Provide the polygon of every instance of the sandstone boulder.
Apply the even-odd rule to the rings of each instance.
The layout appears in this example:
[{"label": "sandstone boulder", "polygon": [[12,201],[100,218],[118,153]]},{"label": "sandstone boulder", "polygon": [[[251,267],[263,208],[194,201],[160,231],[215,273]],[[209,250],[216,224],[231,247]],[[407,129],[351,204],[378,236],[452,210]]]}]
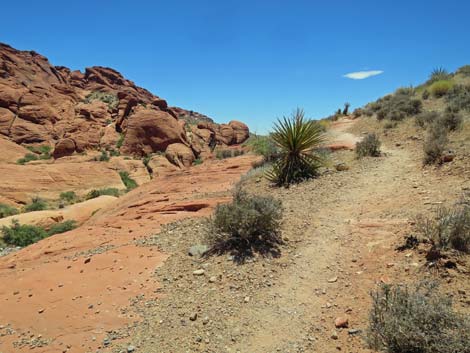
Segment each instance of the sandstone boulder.
[{"label": "sandstone boulder", "polygon": [[53,158],[56,159],[63,157],[72,155],[75,151],[76,147],[74,140],[73,140],[69,138],[64,138],[66,139],[62,139],[57,142],[54,148],[53,154]]},{"label": "sandstone boulder", "polygon": [[193,152],[190,147],[181,143],[176,143],[168,146],[165,153],[166,157],[171,163],[180,167],[189,167],[194,163],[195,157]]},{"label": "sandstone boulder", "polygon": [[247,125],[243,123],[238,121],[233,120],[229,122],[229,125],[233,130],[234,137],[233,142],[236,144],[240,144],[246,141],[249,137],[249,129]]},{"label": "sandstone boulder", "polygon": [[150,154],[159,151],[165,151],[170,144],[177,143],[188,144],[184,130],[175,118],[166,112],[150,109],[138,109],[135,113],[128,118],[127,129],[121,152],[128,154],[140,155],[141,156]]}]

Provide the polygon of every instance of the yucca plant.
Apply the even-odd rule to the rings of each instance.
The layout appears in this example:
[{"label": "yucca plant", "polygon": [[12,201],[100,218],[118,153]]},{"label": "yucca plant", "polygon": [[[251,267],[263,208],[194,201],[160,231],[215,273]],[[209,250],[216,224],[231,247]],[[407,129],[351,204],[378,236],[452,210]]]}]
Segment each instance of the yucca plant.
[{"label": "yucca plant", "polygon": [[427,83],[430,84],[439,81],[444,80],[448,80],[451,76],[447,70],[442,67],[438,67],[434,69],[433,70],[430,75]]},{"label": "yucca plant", "polygon": [[278,148],[280,152],[278,157],[273,164],[273,168],[267,174],[268,179],[279,186],[286,186],[317,176],[319,168],[323,165],[323,159],[314,151],[324,140],[324,135],[322,127],[315,121],[305,119],[305,115],[303,109],[298,109],[289,117],[283,117],[283,119],[278,119],[274,126],[274,131],[271,135],[272,140]]}]

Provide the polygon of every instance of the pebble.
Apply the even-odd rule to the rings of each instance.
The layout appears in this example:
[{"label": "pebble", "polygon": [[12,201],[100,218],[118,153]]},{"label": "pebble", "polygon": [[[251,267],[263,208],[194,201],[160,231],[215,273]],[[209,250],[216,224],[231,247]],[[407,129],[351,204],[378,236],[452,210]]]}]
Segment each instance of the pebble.
[{"label": "pebble", "polygon": [[130,353],[135,351],[135,347],[131,345],[130,344],[127,348],[127,352]]},{"label": "pebble", "polygon": [[197,317],[197,313],[194,313],[188,318],[192,321],[196,321]]},{"label": "pebble", "polygon": [[335,319],[335,327],[338,328],[347,328],[349,324],[348,319],[343,317],[339,317]]},{"label": "pebble", "polygon": [[194,271],[193,270],[193,275],[195,275],[199,276],[204,274],[205,272],[205,270],[203,269],[199,269]]},{"label": "pebble", "polygon": [[333,283],[337,281],[339,279],[336,277],[336,276],[329,279],[328,280],[329,283]]},{"label": "pebble", "polygon": [[332,339],[337,340],[339,338],[337,332],[335,331],[334,330],[331,336]]},{"label": "pebble", "polygon": [[44,312],[45,310],[46,309],[42,308],[38,310],[39,315],[40,314]]},{"label": "pebble", "polygon": [[209,278],[209,282],[212,283],[216,282],[217,278],[214,276],[213,276]]}]

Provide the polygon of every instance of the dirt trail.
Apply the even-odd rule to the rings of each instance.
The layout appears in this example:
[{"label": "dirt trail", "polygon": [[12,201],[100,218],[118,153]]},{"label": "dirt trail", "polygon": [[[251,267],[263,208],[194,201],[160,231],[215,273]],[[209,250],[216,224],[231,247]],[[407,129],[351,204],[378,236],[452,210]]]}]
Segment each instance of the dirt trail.
[{"label": "dirt trail", "polygon": [[[288,215],[284,227],[297,242],[293,263],[280,276],[275,287],[259,293],[238,316],[247,324],[247,334],[234,348],[241,352],[263,353],[270,352],[369,352],[362,337],[367,326],[367,317],[370,306],[369,293],[378,283],[408,280],[417,274],[422,263],[422,259],[396,252],[394,248],[410,228],[410,220],[418,213],[431,207],[432,202],[445,200],[439,190],[451,190],[452,180],[437,180],[421,168],[412,153],[401,147],[383,146],[384,157],[362,161],[349,171],[312,181],[287,190],[280,190],[277,196],[282,198]],[[360,138],[347,132],[354,122],[339,122],[330,134],[344,141],[355,142]],[[336,329],[334,323],[337,317],[349,318],[349,329]],[[440,188],[429,189],[436,182],[442,183]]]},{"label": "dirt trail", "polygon": [[[330,353],[340,351],[355,353],[370,352],[363,342],[371,300],[369,294],[379,283],[393,283],[414,280],[423,276],[424,257],[414,252],[397,252],[395,248],[411,230],[411,222],[418,213],[429,212],[436,203],[455,199],[458,195],[455,186],[461,184],[464,180],[447,177],[443,178],[421,167],[421,159],[404,143],[398,146],[391,142],[382,147],[384,155],[378,158],[355,159],[353,151],[340,151],[330,157],[336,162],[345,162],[349,169],[341,172],[333,171],[327,172],[317,179],[308,181],[288,188],[271,188],[264,178],[253,177],[244,184],[247,190],[254,193],[268,194],[283,200],[284,218],[281,232],[287,241],[279,258],[256,258],[251,262],[238,266],[225,256],[198,260],[186,255],[190,246],[206,241],[204,224],[178,222],[167,230],[148,242],[165,250],[169,257],[157,272],[157,277],[162,283],[162,298],[144,308],[145,324],[134,329],[129,335],[129,340],[143,352],[197,352],[284,353],[315,352]],[[350,147],[361,138],[348,131],[355,125],[356,121],[338,121],[329,133],[330,142],[348,143]],[[348,318],[349,328],[335,328],[335,318]],[[193,271],[200,268],[205,270],[204,276],[194,276]]]}]

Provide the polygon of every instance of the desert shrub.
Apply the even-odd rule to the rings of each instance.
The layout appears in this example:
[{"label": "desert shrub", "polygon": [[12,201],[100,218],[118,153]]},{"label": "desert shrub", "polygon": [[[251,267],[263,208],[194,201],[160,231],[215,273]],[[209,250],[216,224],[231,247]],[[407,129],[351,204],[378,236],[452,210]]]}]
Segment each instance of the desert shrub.
[{"label": "desert shrub", "polygon": [[224,159],[233,157],[233,155],[232,150],[228,149],[225,149],[221,150],[217,150],[216,153],[216,158],[219,159]]},{"label": "desert shrub", "polygon": [[465,110],[470,111],[470,85],[455,85],[447,92],[446,99],[449,107],[453,110]]},{"label": "desert shrub", "polygon": [[447,132],[447,128],[442,124],[438,123],[434,123],[429,126],[428,133],[423,146],[424,154],[424,158],[423,163],[426,165],[432,164],[436,164],[441,162],[441,158],[446,149],[448,141]]},{"label": "desert shrub", "polygon": [[95,92],[92,92],[86,96],[84,102],[87,104],[91,103],[92,101],[97,100],[101,101],[107,104],[110,109],[114,109],[118,107],[119,101],[118,97],[116,95],[104,92],[97,91],[93,91]]},{"label": "desert shrub", "polygon": [[400,95],[406,95],[411,96],[415,94],[415,89],[413,86],[409,86],[407,87],[402,87],[398,88],[395,92],[395,94]]},{"label": "desert shrub", "polygon": [[365,114],[365,113],[364,109],[360,108],[356,108],[353,112],[352,114],[354,118],[357,118],[364,114]]},{"label": "desert shrub", "polygon": [[388,130],[391,129],[392,129],[397,127],[397,122],[395,121],[389,121],[384,124],[384,129]]},{"label": "desert shrub", "polygon": [[434,253],[444,250],[454,249],[466,253],[470,253],[470,198],[467,194],[461,201],[452,207],[448,208],[444,207],[439,207],[434,215],[431,217],[418,216],[416,223],[416,227],[419,234],[428,242],[432,245],[432,249]]},{"label": "desert shrub", "polygon": [[125,137],[124,133],[121,133],[119,138],[116,144],[116,146],[119,150],[121,148],[124,142]]},{"label": "desert shrub", "polygon": [[15,208],[5,204],[0,203],[0,218],[3,218],[18,214],[18,210]]},{"label": "desert shrub", "polygon": [[73,220],[68,220],[52,225],[50,228],[47,232],[47,235],[50,236],[57,234],[63,233],[74,229],[77,227],[76,222]]},{"label": "desert shrub", "polygon": [[129,191],[137,187],[138,185],[136,181],[130,177],[128,172],[124,171],[120,171],[119,174],[123,183],[126,187],[127,191]]},{"label": "desert shrub", "polygon": [[279,151],[279,157],[273,163],[272,170],[266,174],[269,180],[279,186],[289,186],[290,184],[300,182],[318,175],[319,168],[323,165],[323,161],[315,151],[324,140],[324,134],[322,129],[316,121],[310,120],[305,120],[304,110],[298,109],[289,117],[285,117],[274,124],[274,131],[271,135],[272,139]]},{"label": "desert shrub", "polygon": [[38,160],[39,158],[36,154],[32,153],[26,153],[24,157],[17,160],[17,164],[19,164],[23,165],[31,161]]},{"label": "desert shrub", "polygon": [[386,119],[398,121],[398,120],[402,120],[407,117],[415,115],[421,112],[422,106],[421,100],[414,98],[412,94],[403,89],[397,91],[395,94],[382,97],[375,102],[369,104],[367,108],[376,113],[378,120]]},{"label": "desert shrub", "polygon": [[108,162],[110,159],[110,157],[107,151],[106,150],[102,150],[101,153],[102,154],[98,157],[98,161],[104,162]]},{"label": "desert shrub", "polygon": [[422,96],[423,100],[427,100],[429,98],[430,94],[428,90],[426,89],[424,89],[422,93]]},{"label": "desert shrub", "polygon": [[419,114],[415,117],[415,121],[416,125],[422,128],[426,128],[428,126],[432,123],[439,119],[440,115],[438,112],[433,111],[429,111],[427,112],[423,112]]},{"label": "desert shrub", "polygon": [[76,193],[73,191],[65,191],[67,192],[62,192],[60,195],[60,200],[61,200],[65,201],[69,203],[74,203],[72,202],[76,201],[77,197]]},{"label": "desert shrub", "polygon": [[381,144],[380,140],[376,134],[372,133],[365,136],[362,141],[356,143],[356,149],[355,147],[356,154],[358,158],[367,157],[365,156],[377,157],[381,155],[380,148]]},{"label": "desert shrub", "polygon": [[470,65],[466,65],[461,67],[456,71],[456,74],[460,74],[466,76],[470,76]]},{"label": "desert shrub", "polygon": [[438,123],[442,124],[448,131],[454,131],[458,130],[461,126],[463,122],[463,119],[459,112],[448,107],[445,111],[440,117],[438,121]]},{"label": "desert shrub", "polygon": [[99,197],[100,196],[105,195],[119,197],[119,190],[115,188],[105,188],[101,189],[94,189],[92,190],[88,193],[86,198],[87,200]]},{"label": "desert shrub", "polygon": [[47,237],[47,232],[41,227],[30,225],[21,225],[17,220],[13,220],[11,227],[4,226],[2,227],[3,239],[4,242],[9,245],[24,247],[40,240]]},{"label": "desert shrub", "polygon": [[453,86],[454,84],[452,81],[448,80],[441,80],[435,82],[431,84],[429,88],[430,92],[433,96],[437,98],[442,97],[448,93]]},{"label": "desert shrub", "polygon": [[249,146],[254,153],[263,156],[263,163],[268,163],[272,162],[278,158],[279,154],[279,150],[270,136],[253,136],[245,145]]},{"label": "desert shrub", "polygon": [[111,157],[116,157],[120,156],[120,152],[119,150],[111,149],[110,148],[109,155]]},{"label": "desert shrub", "polygon": [[389,120],[394,121],[400,121],[404,120],[406,116],[405,112],[398,110],[392,110],[388,113],[387,117]]},{"label": "desert shrub", "polygon": [[430,75],[428,81],[425,83],[429,84],[427,85],[432,84],[438,81],[448,80],[453,77],[452,76],[448,71],[441,67],[440,67],[433,69],[433,70]]},{"label": "desert shrub", "polygon": [[24,211],[27,212],[38,211],[45,210],[47,209],[47,205],[46,201],[38,197],[33,197],[31,203],[26,205],[24,208]]},{"label": "desert shrub", "polygon": [[371,294],[372,298],[372,308],[369,315],[369,324],[366,339],[372,349],[390,353],[470,353],[470,322],[468,318],[455,312],[452,307],[452,302],[450,298],[439,294],[435,283],[419,283],[415,288],[402,285],[383,285]]},{"label": "desert shrub", "polygon": [[343,115],[347,116],[349,112],[349,109],[351,105],[350,103],[346,102],[345,104],[344,102],[344,107],[342,112],[342,116]]},{"label": "desert shrub", "polygon": [[228,204],[223,204],[217,206],[209,228],[209,239],[212,245],[209,254],[221,254],[226,252],[230,252],[235,255],[237,259],[242,259],[247,256],[251,256],[255,253],[266,254],[273,254],[277,252],[278,245],[282,243],[280,232],[280,224],[282,216],[282,206],[281,202],[269,196],[264,196],[250,195],[238,187],[234,193],[232,202]]},{"label": "desert shrub", "polygon": [[243,153],[245,153],[243,149],[236,149],[234,150],[233,151],[233,157],[235,157],[240,156],[245,154]]},{"label": "desert shrub", "polygon": [[198,158],[194,160],[193,165],[201,165],[203,162],[202,158]]}]

